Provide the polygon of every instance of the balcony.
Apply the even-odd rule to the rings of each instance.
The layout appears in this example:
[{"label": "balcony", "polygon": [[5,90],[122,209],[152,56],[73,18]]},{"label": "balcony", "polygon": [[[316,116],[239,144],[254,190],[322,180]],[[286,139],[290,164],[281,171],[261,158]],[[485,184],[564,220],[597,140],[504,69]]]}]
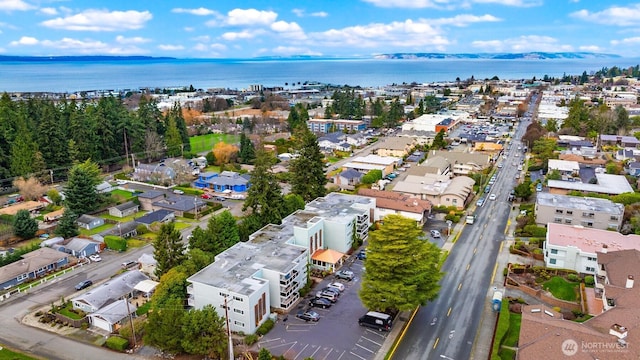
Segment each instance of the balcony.
[{"label": "balcony", "polygon": [[188,306],[193,307],[195,307],[195,298],[193,296],[189,296],[187,299],[187,302]]},{"label": "balcony", "polygon": [[191,285],[188,285],[186,290],[187,292],[187,294],[193,295],[194,293],[194,287],[191,283]]}]

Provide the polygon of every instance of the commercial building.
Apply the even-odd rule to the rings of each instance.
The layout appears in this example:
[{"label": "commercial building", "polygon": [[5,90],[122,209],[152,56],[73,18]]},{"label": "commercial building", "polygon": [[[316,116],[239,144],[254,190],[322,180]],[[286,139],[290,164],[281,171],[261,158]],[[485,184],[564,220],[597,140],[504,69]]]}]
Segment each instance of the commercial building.
[{"label": "commercial building", "polygon": [[605,199],[586,197],[581,197],[539,192],[536,197],[535,216],[537,225],[545,226],[549,223],[555,223],[571,225],[580,225],[585,227],[606,230],[613,230],[618,231],[622,224],[624,212],[624,205]]}]

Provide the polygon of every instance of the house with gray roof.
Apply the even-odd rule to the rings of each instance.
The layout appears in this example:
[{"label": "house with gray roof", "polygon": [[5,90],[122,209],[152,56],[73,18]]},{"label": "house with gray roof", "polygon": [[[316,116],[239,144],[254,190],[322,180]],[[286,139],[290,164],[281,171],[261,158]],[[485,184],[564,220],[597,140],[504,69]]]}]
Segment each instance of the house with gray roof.
[{"label": "house with gray roof", "polygon": [[93,254],[100,252],[101,242],[92,239],[77,237],[75,237],[68,240],[61,244],[53,245],[56,250],[65,252],[72,255],[76,257],[87,257]]},{"label": "house with gray roof", "polygon": [[139,205],[132,201],[128,201],[126,202],[109,208],[109,213],[111,216],[120,217],[120,218],[132,215],[139,211]]},{"label": "house with gray roof", "polygon": [[87,230],[91,230],[103,225],[104,225],[104,219],[102,218],[89,215],[85,214],[80,216],[76,220],[77,225],[82,228]]},{"label": "house with gray roof", "polygon": [[137,270],[131,270],[123,273],[91,289],[87,292],[76,297],[71,300],[74,308],[89,313],[97,311],[105,306],[125,297],[131,297],[137,284],[149,278],[141,272]]},{"label": "house with gray roof", "polygon": [[134,315],[138,307],[131,303],[127,304],[128,300],[122,299],[121,300],[117,300],[94,312],[88,315],[91,325],[107,331],[111,333],[117,330],[123,322],[128,321],[130,315]]},{"label": "house with gray roof", "polygon": [[165,198],[165,193],[160,191],[154,190],[149,190],[151,191],[146,191],[142,193],[138,194],[138,200],[141,206],[141,209],[145,211],[149,211],[153,210],[153,203],[161,200]]},{"label": "house with gray roof", "polygon": [[334,176],[334,182],[339,185],[341,189],[351,189],[349,190],[355,189],[356,185],[360,184],[362,177],[366,175],[354,169],[347,169]]},{"label": "house with gray roof", "polygon": [[130,237],[137,235],[137,227],[138,223],[135,221],[129,221],[121,223],[119,221],[115,226],[103,232],[99,235],[105,236],[112,235],[123,237],[125,238]]},{"label": "house with gray roof", "polygon": [[4,289],[8,289],[14,286],[22,283],[45,275],[50,272],[55,271],[63,267],[69,263],[68,254],[44,247],[33,251],[23,255],[20,260],[1,267],[0,268],[0,288]]},{"label": "house with gray roof", "polygon": [[165,183],[171,183],[176,176],[176,172],[173,168],[162,163],[158,164],[139,164],[136,166],[132,175],[132,179],[138,181],[145,182],[149,182],[158,184]]},{"label": "house with gray roof", "polygon": [[174,195],[172,194],[163,199],[152,204],[152,209],[153,211],[161,209],[169,210],[174,212],[175,216],[182,216],[186,213],[194,213],[197,211],[203,211],[207,206],[205,201],[198,197],[194,197],[182,195]]},{"label": "house with gray roof", "polygon": [[140,217],[135,219],[136,223],[145,225],[148,229],[151,224],[156,223],[162,223],[172,221],[175,219],[175,214],[173,211],[166,209],[160,209],[158,210],[152,211]]}]

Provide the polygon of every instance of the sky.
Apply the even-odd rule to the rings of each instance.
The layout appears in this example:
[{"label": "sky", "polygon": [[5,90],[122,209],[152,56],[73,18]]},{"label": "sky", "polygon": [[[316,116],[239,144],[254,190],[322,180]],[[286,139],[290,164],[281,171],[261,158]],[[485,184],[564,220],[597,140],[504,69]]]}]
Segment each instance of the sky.
[{"label": "sky", "polygon": [[590,52],[616,54],[625,57],[640,57],[640,2],[609,0],[279,0],[208,0],[145,0],[0,0],[0,55],[50,56],[105,55],[123,56],[128,55],[165,56],[180,58],[244,58],[303,55],[331,57],[370,56],[378,54],[428,52],[446,53],[561,52]]}]

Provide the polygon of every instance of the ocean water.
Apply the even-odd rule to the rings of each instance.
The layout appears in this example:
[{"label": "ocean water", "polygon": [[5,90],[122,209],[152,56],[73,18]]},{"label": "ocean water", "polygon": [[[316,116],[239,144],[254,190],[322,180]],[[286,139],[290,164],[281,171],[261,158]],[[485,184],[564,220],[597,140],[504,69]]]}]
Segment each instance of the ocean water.
[{"label": "ocean water", "polygon": [[412,82],[423,83],[471,78],[482,79],[497,76],[501,79],[522,79],[541,78],[545,75],[560,77],[564,74],[579,75],[584,71],[593,72],[605,67],[626,67],[640,64],[640,59],[634,58],[592,59],[512,60],[464,59],[447,60],[433,59],[407,60],[276,60],[163,59],[135,60],[32,62],[0,62],[0,92],[74,92],[86,90],[117,90],[128,89],[194,86],[201,89],[216,88],[243,89],[253,84],[290,87],[308,81],[342,85],[373,87]]}]

